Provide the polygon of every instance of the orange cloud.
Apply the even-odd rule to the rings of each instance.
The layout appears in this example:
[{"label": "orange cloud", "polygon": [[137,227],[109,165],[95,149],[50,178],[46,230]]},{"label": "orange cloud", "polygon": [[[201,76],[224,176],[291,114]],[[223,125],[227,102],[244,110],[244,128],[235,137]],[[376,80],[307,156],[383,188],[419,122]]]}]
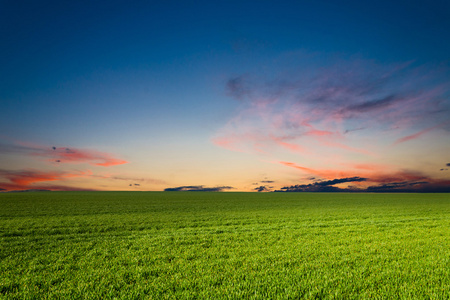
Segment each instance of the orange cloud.
[{"label": "orange cloud", "polygon": [[327,179],[331,179],[345,177],[355,177],[360,175],[360,172],[353,171],[333,170],[320,170],[303,167],[291,162],[285,162],[281,161],[280,164],[300,170],[306,173],[315,175]]},{"label": "orange cloud", "polygon": [[337,133],[331,131],[323,130],[316,129],[315,127],[310,124],[306,122],[302,122],[302,126],[303,125],[308,128],[310,128],[310,130],[305,133],[305,135],[314,136],[329,136],[334,135]]},{"label": "orange cloud", "polygon": [[26,186],[8,183],[1,183],[1,185],[0,192],[3,188],[6,191],[11,191],[32,190],[32,191],[39,190],[60,191],[100,191],[97,189],[87,188],[58,185],[37,185],[33,184],[32,186]]}]

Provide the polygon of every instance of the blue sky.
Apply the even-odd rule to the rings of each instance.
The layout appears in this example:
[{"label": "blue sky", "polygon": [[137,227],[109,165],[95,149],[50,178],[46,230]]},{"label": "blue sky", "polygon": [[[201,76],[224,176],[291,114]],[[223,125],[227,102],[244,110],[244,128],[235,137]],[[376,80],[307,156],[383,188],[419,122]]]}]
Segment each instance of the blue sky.
[{"label": "blue sky", "polygon": [[[76,1],[4,1],[0,6],[0,66],[0,129],[0,163],[0,188],[11,189],[40,187],[54,189],[132,190],[158,190],[179,186],[231,186],[236,190],[249,191],[261,186],[269,190],[346,178],[366,178],[354,181],[362,189],[403,182],[406,187],[448,186],[449,173],[444,170],[449,162],[449,102],[450,4],[445,1],[380,1],[369,3],[358,1],[175,1]],[[102,166],[111,156],[125,163]],[[328,184],[333,187],[347,188],[345,179],[340,185]],[[29,176],[29,181],[19,181],[20,176]]]}]

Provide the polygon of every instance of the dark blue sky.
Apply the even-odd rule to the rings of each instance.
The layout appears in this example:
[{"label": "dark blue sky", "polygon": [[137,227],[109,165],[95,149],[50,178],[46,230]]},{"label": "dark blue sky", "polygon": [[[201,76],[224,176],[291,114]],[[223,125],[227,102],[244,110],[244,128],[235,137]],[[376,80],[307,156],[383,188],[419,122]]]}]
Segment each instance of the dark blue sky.
[{"label": "dark blue sky", "polygon": [[313,51],[354,54],[383,61],[446,61],[449,57],[450,5],[448,1],[363,1],[203,1],[70,1],[3,1],[0,8],[0,35],[2,42],[0,53],[2,69],[1,85],[2,94],[13,95],[19,91],[47,88],[54,88],[56,84],[97,72],[110,71],[154,69],[164,71],[168,68],[187,67],[192,59],[210,58],[215,55],[224,60],[226,65],[233,61],[237,51],[243,57],[258,57],[295,49],[307,49]]}]

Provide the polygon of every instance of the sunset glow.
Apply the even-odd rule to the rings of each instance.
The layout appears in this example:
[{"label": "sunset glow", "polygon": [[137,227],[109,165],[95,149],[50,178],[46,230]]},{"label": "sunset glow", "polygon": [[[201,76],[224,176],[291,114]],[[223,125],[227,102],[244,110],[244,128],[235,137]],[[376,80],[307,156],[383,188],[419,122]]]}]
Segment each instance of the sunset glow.
[{"label": "sunset glow", "polygon": [[206,191],[251,191],[450,192],[450,20],[442,11],[450,11],[448,4],[440,3],[435,5],[397,4],[390,1],[368,4],[352,1],[337,6],[325,1],[289,1],[282,6],[279,2],[203,4],[124,4],[104,1],[105,10],[92,3],[40,4],[20,5],[12,2],[2,5],[0,33],[4,42],[0,50],[1,79],[0,88],[0,191],[36,189],[61,190]]}]

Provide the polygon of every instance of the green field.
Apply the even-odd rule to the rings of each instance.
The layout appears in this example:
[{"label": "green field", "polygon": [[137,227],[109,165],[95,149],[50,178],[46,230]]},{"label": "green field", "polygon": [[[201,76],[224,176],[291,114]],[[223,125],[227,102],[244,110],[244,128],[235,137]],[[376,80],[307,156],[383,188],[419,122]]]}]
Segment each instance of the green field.
[{"label": "green field", "polygon": [[323,299],[450,299],[450,194],[238,193],[171,192],[36,192],[32,193],[0,193],[0,299],[103,299],[107,298],[134,299]]}]

